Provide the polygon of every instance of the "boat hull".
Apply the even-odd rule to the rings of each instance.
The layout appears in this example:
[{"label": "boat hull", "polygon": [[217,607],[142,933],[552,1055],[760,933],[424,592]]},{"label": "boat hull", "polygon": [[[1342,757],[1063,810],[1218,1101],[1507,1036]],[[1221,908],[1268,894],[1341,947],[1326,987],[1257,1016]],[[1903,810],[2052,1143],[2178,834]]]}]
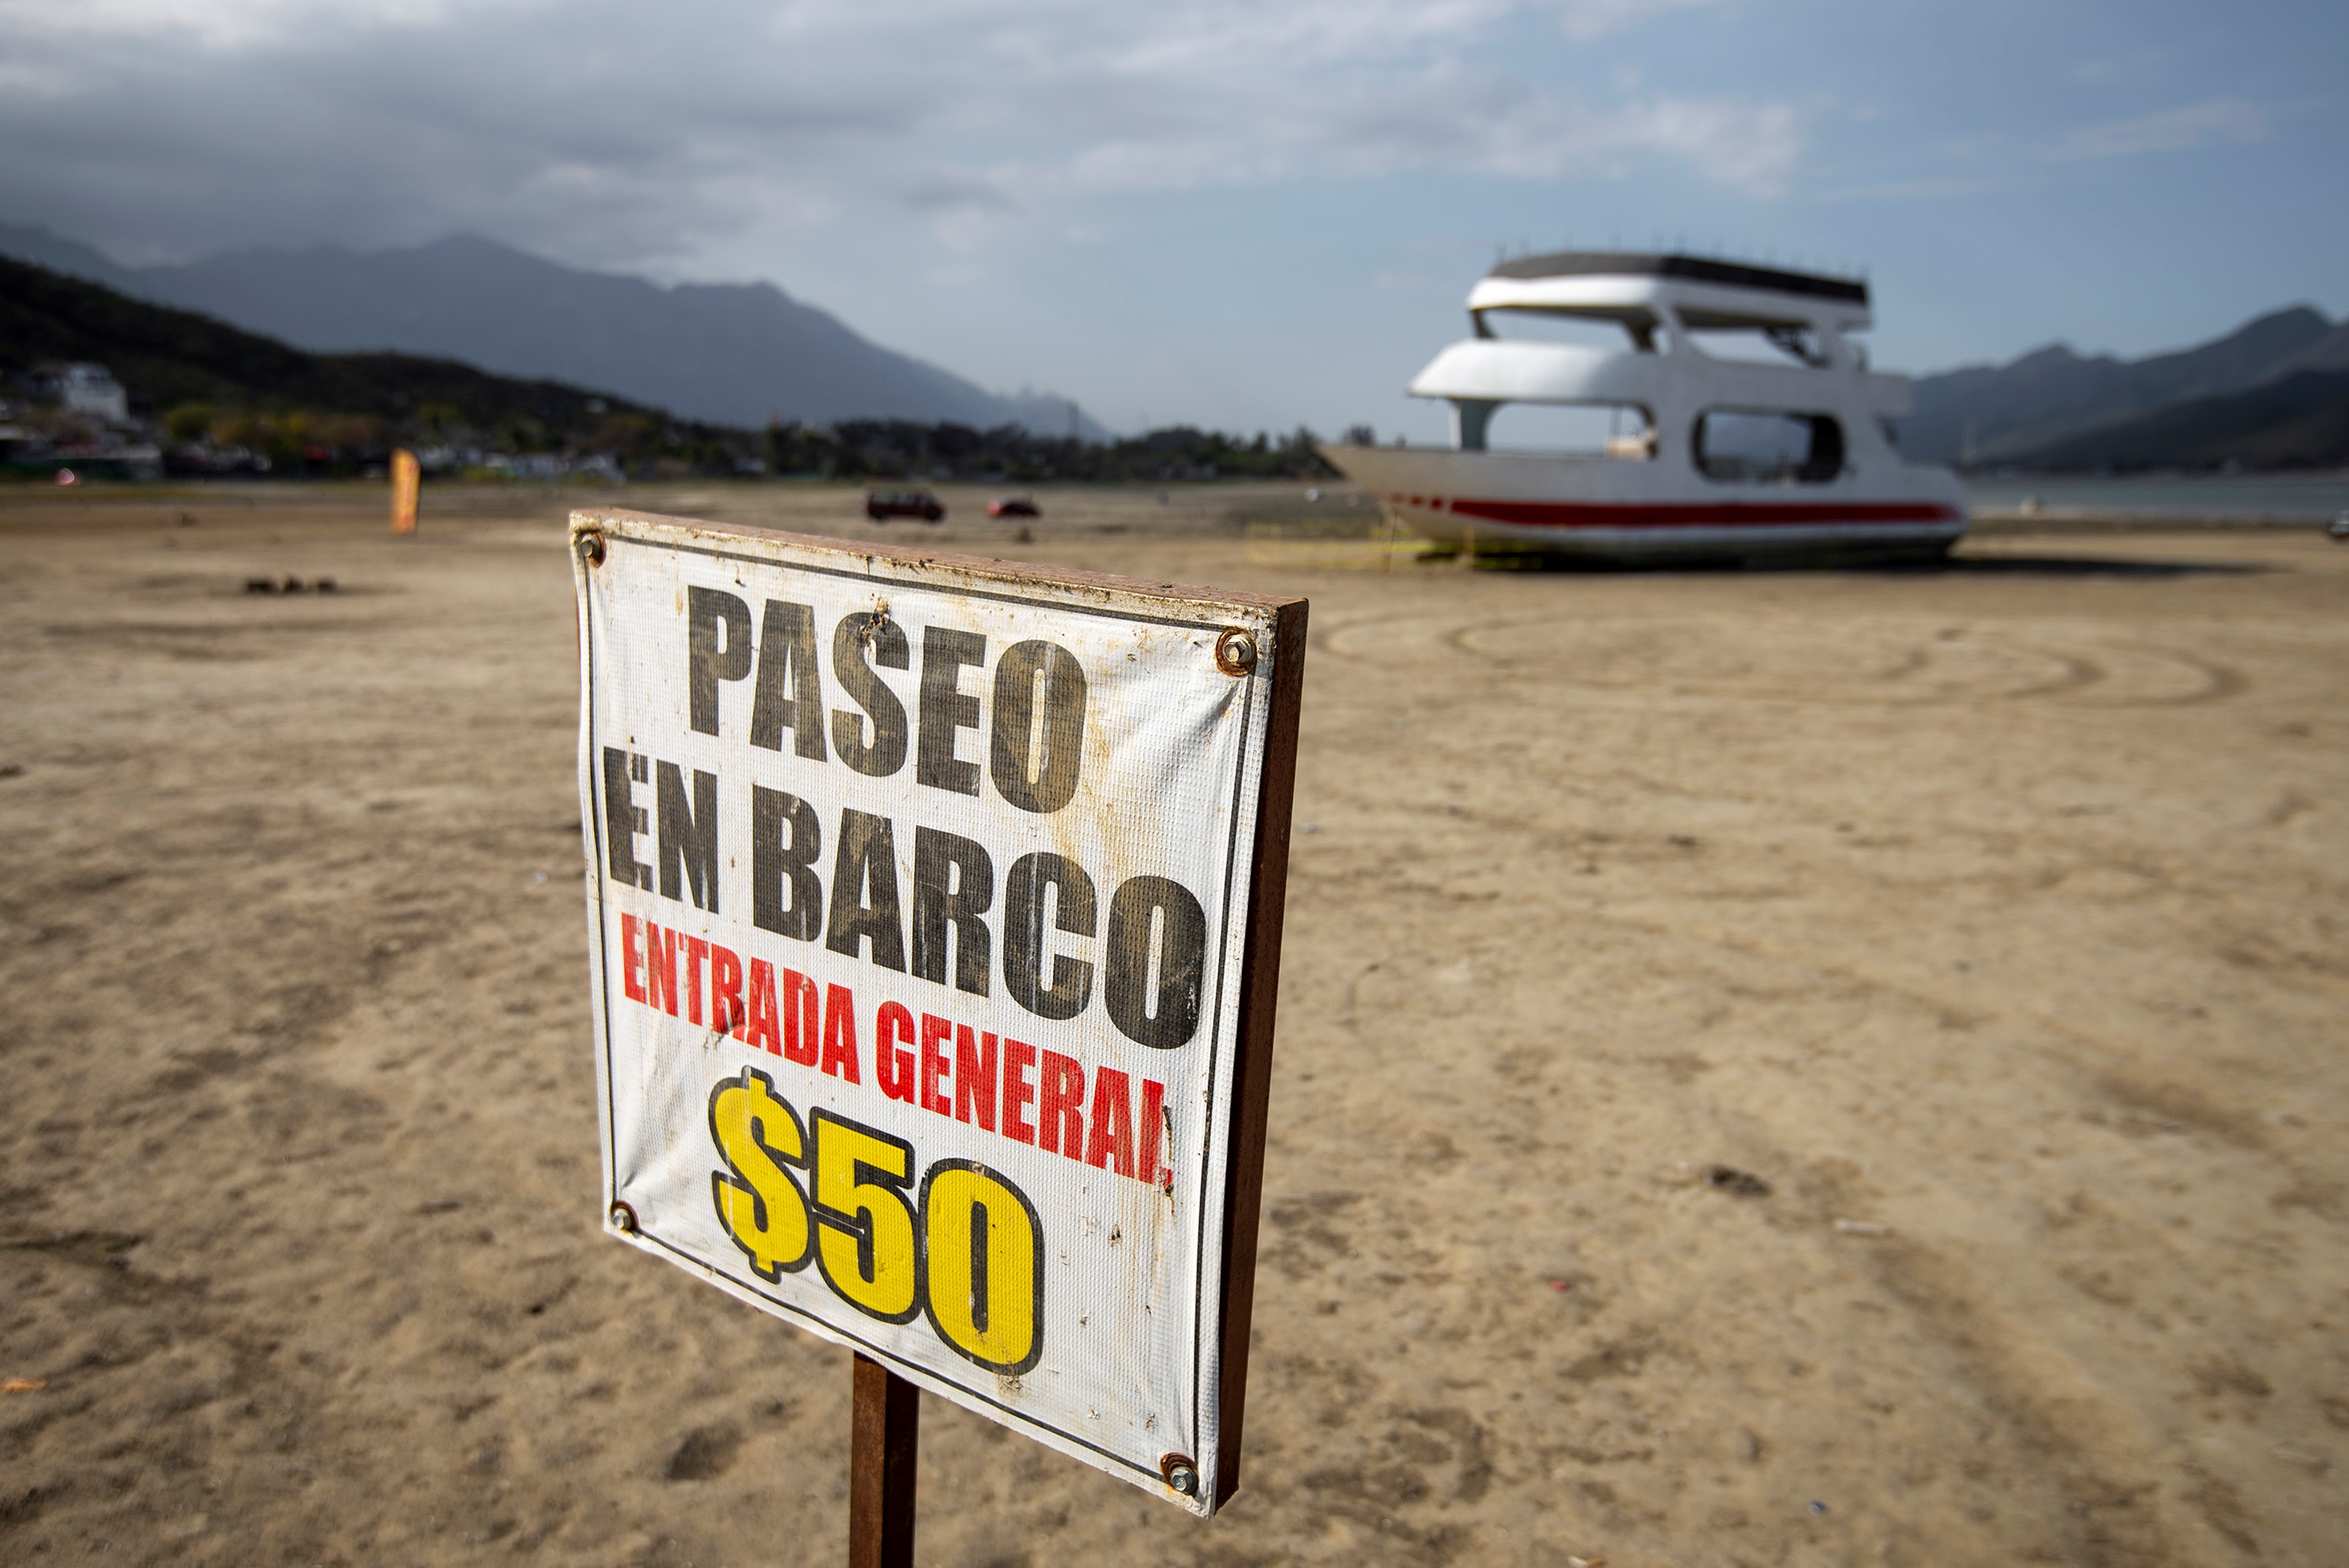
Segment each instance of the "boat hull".
[{"label": "boat hull", "polygon": [[1713,483],[1671,472],[1662,464],[1626,460],[1402,447],[1330,446],[1321,449],[1325,458],[1379,501],[1392,520],[1434,542],[1468,548],[1609,560],[1741,559],[1776,556],[1935,556],[1946,553],[1968,526],[1962,491],[1947,471],[1903,466],[1872,475],[1850,474],[1824,484]]}]

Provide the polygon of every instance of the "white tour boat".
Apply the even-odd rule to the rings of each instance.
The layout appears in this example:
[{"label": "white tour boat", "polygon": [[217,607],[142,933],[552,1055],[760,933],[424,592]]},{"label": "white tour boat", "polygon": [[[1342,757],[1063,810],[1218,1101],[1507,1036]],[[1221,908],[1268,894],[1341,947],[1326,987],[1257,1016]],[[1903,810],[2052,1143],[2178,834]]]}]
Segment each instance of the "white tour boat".
[{"label": "white tour boat", "polygon": [[[1440,543],[1602,558],[1747,557],[1785,552],[1930,556],[1946,552],[1967,526],[1962,490],[1950,471],[1902,462],[1890,427],[1910,406],[1907,379],[1868,370],[1864,350],[1847,336],[1870,327],[1868,287],[1861,281],[1682,255],[1572,252],[1501,261],[1467,298],[1475,337],[1445,348],[1410,384],[1411,395],[1451,401],[1454,431],[1451,448],[1349,445],[1323,448],[1326,458],[1380,501],[1394,521]],[[1496,333],[1496,322],[1538,334],[1572,324],[1620,331],[1629,342],[1606,348]],[[1578,423],[1580,441],[1512,448],[1513,429],[1543,421]]]}]

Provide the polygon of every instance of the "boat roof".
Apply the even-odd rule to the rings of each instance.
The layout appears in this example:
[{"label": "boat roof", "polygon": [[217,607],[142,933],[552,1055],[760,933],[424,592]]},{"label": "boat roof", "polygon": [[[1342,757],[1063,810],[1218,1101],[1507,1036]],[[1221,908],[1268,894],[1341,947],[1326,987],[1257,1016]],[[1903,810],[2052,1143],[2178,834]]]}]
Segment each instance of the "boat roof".
[{"label": "boat roof", "polygon": [[1499,261],[1487,275],[1496,279],[1526,280],[1563,277],[1657,277],[1711,284],[1867,306],[1869,293],[1865,281],[1730,262],[1674,253],[1567,251]]}]

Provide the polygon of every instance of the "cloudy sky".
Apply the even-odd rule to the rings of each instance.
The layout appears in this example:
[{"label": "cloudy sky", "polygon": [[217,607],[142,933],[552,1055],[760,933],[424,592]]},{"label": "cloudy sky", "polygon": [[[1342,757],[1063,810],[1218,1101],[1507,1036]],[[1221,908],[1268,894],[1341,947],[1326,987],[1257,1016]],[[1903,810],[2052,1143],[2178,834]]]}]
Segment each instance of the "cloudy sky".
[{"label": "cloudy sky", "polygon": [[47,224],[137,263],[254,244],[390,246],[470,230],[572,264],[690,280],[770,279],[874,337],[996,387],[1062,390],[1107,422],[1440,431],[1400,387],[1463,323],[1461,298],[1500,247],[1663,244],[1868,269],[1878,290],[1878,362],[1920,370],[2007,356],[2060,337],[2083,348],[2137,353],[2213,336],[2265,309],[2298,301],[2349,311],[2349,5],[2315,0],[1165,0],[1123,5],[1061,0],[0,0],[0,220]]}]

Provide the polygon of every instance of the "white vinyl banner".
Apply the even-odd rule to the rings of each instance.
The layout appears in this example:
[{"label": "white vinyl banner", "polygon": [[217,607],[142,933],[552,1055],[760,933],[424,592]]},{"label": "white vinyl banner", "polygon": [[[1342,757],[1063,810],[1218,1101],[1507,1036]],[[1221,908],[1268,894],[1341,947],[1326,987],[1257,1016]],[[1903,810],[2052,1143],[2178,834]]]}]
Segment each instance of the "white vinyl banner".
[{"label": "white vinyl banner", "polygon": [[1268,601],[1139,591],[1142,587],[616,512],[574,516],[582,675],[580,788],[587,851],[607,1230],[776,1315],[873,1356],[916,1383],[1205,1515],[1217,1499],[1218,1354],[1234,1062],[1275,641]]}]

